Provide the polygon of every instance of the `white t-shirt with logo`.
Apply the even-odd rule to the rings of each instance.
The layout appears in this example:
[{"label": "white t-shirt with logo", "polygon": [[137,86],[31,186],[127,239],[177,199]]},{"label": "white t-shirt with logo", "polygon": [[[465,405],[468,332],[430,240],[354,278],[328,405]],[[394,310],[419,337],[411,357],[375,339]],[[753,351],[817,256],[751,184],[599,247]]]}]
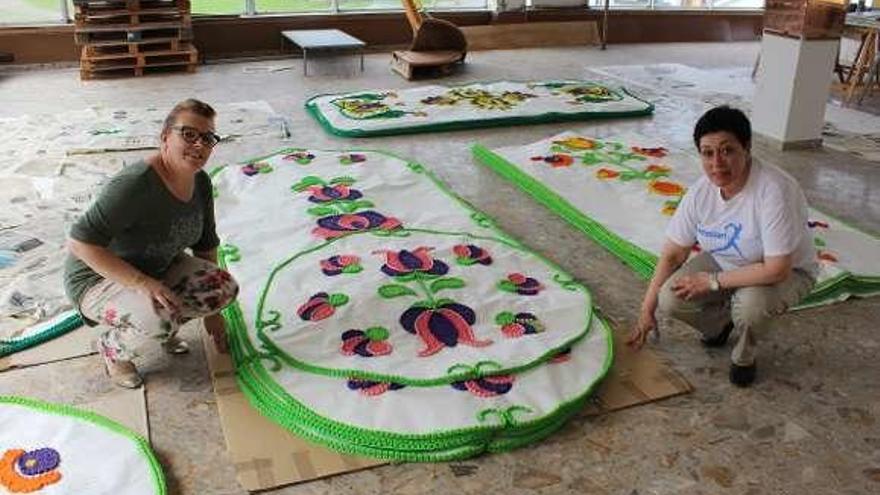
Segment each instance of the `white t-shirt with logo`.
[{"label": "white t-shirt with logo", "polygon": [[805,271],[815,277],[818,270],[813,238],[807,223],[808,210],[805,196],[794,178],[775,166],[762,164],[753,159],[746,186],[729,201],[722,198],[720,189],[703,176],[687,191],[666,229],[666,238],[681,246],[691,246],[698,241],[702,251],[710,253],[724,271],[763,261],[765,257],[792,255],[794,267]]}]

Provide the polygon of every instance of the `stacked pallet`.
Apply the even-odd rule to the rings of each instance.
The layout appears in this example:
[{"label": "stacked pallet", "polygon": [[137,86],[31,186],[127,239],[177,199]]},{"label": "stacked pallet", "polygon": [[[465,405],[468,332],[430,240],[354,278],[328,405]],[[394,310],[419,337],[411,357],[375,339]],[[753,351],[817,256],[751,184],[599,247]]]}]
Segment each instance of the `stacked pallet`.
[{"label": "stacked pallet", "polygon": [[199,53],[192,43],[192,30],[190,8],[190,0],[73,0],[75,8],[75,37],[77,44],[82,46],[81,57],[81,79],[91,79],[104,76],[140,76],[148,73],[172,70],[195,71]]}]

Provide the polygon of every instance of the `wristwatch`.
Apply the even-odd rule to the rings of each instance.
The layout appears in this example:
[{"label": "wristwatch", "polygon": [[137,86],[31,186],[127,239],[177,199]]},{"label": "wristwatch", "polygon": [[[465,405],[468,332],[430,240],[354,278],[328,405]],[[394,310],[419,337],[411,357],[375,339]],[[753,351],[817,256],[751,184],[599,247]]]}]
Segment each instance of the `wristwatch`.
[{"label": "wristwatch", "polygon": [[719,279],[719,272],[709,272],[709,287],[711,292],[717,292],[721,289]]}]

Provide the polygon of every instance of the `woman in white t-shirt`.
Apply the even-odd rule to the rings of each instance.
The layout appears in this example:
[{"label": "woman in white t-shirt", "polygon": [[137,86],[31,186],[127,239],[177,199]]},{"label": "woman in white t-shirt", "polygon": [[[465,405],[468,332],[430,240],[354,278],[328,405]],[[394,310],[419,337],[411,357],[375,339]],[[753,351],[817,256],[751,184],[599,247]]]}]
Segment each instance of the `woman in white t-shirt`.
[{"label": "woman in white t-shirt", "polygon": [[702,343],[709,347],[723,347],[734,328],[740,334],[731,356],[730,382],[739,386],[748,386],[754,381],[756,373],[756,340],[772,317],[782,313],[809,293],[814,285],[817,266],[813,241],[807,225],[807,205],[803,192],[793,178],[776,167],[754,161],[750,154],[751,128],[748,118],[739,110],[724,106],[709,110],[698,121],[694,130],[694,141],[699,151],[705,175],[688,190],[666,229],[666,242],[642,304],[639,319],[627,342],[638,350],[657,325],[656,310],[689,324],[702,333]]}]

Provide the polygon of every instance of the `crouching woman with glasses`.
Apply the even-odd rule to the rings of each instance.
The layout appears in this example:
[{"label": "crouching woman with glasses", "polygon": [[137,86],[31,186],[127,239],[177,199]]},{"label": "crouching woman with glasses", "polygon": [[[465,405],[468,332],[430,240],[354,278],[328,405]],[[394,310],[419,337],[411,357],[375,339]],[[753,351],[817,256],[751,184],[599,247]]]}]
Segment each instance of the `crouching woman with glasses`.
[{"label": "crouching woman with glasses", "polygon": [[219,351],[226,352],[226,339],[224,323],[218,312],[235,298],[239,288],[229,274],[216,266],[219,240],[216,234],[211,179],[202,169],[220,138],[214,131],[215,111],[207,104],[191,98],[176,105],[166,118],[161,133],[160,152],[141,161],[127,166],[107,183],[95,201],[70,229],[68,243],[70,253],[65,266],[65,286],[68,296],[89,325],[104,326],[97,345],[109,376],[119,386],[133,388],[141,386],[142,380],[132,360],[147,342],[158,342],[168,353],[181,354],[188,351],[187,343],[176,336],[180,325],[191,319],[204,317],[205,325]]}]

